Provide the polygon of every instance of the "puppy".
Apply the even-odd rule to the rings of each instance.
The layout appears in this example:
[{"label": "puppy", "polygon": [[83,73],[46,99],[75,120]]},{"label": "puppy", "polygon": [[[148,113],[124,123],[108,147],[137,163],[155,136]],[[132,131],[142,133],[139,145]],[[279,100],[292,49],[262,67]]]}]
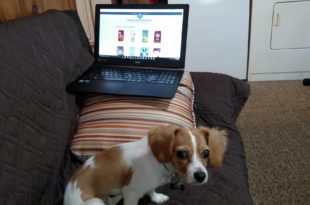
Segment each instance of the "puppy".
[{"label": "puppy", "polygon": [[[136,142],[121,144],[99,153],[86,161],[75,173],[67,185],[65,192],[64,201],[64,205],[104,205],[105,198],[110,200],[109,203],[116,204],[122,197],[124,200],[124,205],[137,205],[140,198],[147,194],[149,195],[152,202],[157,203],[161,203],[167,201],[169,197],[154,191],[159,186],[170,182],[173,175],[178,174],[185,182],[199,185],[206,183],[208,179],[207,164],[217,167],[222,165],[224,155],[227,145],[227,141],[225,132],[210,128],[203,127],[188,129],[172,125],[157,127],[149,131],[148,136]],[[113,198],[109,198],[109,196],[114,196]]]}]

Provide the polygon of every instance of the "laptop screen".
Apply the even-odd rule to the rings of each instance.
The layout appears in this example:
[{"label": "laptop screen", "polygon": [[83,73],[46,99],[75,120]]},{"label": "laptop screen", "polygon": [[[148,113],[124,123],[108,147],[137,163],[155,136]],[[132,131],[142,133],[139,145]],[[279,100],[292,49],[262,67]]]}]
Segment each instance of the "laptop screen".
[{"label": "laptop screen", "polygon": [[188,5],[178,5],[174,4],[168,5],[132,5],[96,5],[96,12],[95,47],[95,55],[97,62],[112,65],[131,65],[157,67],[184,68],[188,17]]}]

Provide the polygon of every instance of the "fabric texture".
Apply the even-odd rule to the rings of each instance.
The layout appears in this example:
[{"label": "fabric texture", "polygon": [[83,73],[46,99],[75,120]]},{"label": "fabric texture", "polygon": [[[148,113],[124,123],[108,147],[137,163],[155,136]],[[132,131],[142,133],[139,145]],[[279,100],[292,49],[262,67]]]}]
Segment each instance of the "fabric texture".
[{"label": "fabric texture", "polygon": [[[194,107],[197,126],[204,125],[202,126],[216,127],[227,130],[228,136],[228,147],[225,154],[223,166],[217,169],[210,167],[207,168],[209,172],[209,179],[207,184],[202,186],[185,185],[185,191],[177,190],[171,190],[169,184],[159,188],[158,191],[169,195],[170,199],[166,204],[181,205],[189,204],[202,205],[252,205],[253,203],[249,190],[246,160],[242,140],[239,132],[236,126],[236,120],[243,106],[250,94],[250,89],[247,83],[227,75],[212,73],[191,73],[192,78],[195,86],[195,100]],[[144,197],[140,204],[150,204],[149,199]]]},{"label": "fabric texture", "polygon": [[[0,24],[0,188],[0,205],[62,205],[63,194],[67,180],[82,162],[77,160],[70,152],[71,138],[75,131],[78,118],[78,107],[75,102],[75,96],[65,92],[65,86],[79,76],[92,64],[93,58],[82,45],[79,33],[75,22],[69,17],[61,12],[54,11],[26,19]],[[171,199],[164,204],[193,205],[207,204],[218,205],[253,205],[248,187],[246,162],[241,138],[235,123],[237,117],[250,92],[248,85],[244,82],[226,75],[210,73],[192,73],[192,79],[195,86],[195,98],[194,107],[197,125],[216,126],[227,130],[229,139],[228,150],[225,156],[223,167],[216,170],[208,167],[210,174],[208,183],[203,186],[186,185],[184,191],[178,190],[171,190],[168,184],[157,190],[168,195]],[[185,100],[192,91],[186,85],[179,88]],[[144,197],[138,204],[151,204],[148,197]],[[86,119],[83,123],[88,123]]]},{"label": "fabric texture", "polygon": [[61,12],[52,11],[41,15],[0,24],[0,154],[0,204],[7,205],[49,205],[62,204],[63,192],[67,179],[80,163],[71,158],[68,146],[76,126],[78,108],[75,104],[75,96],[70,94],[65,91],[66,84],[74,80],[92,64],[93,58],[81,45],[78,31],[75,22],[67,15]]},{"label": "fabric texture", "polygon": [[179,86],[175,97],[171,99],[159,99],[140,97],[112,96],[106,95],[98,95],[87,97],[84,105],[80,113],[79,124],[77,131],[73,138],[71,149],[77,155],[81,157],[86,158],[117,144],[130,142],[138,140],[147,135],[148,130],[154,126],[173,124],[187,127],[191,127],[195,126],[195,118],[193,110],[194,94],[194,89],[190,74],[185,72]]},{"label": "fabric texture", "polygon": [[67,14],[73,19],[76,24],[76,27],[79,33],[80,41],[83,47],[91,53],[92,53],[92,50],[89,43],[89,40],[86,34],[82,25],[82,23],[76,10],[64,10],[66,11],[62,11]]},{"label": "fabric texture", "polygon": [[[253,203],[249,190],[246,162],[244,150],[240,134],[236,126],[236,120],[243,106],[250,94],[250,90],[248,84],[230,76],[222,74],[210,73],[191,73],[191,78],[195,86],[194,101],[195,120],[198,126],[218,127],[220,129],[225,129],[228,134],[228,148],[224,159],[224,163],[221,168],[215,169],[208,166],[209,176],[208,184],[201,186],[197,186],[186,184],[184,191],[171,189],[169,184],[158,188],[157,191],[168,195],[171,198],[164,204],[183,205],[203,205],[207,204],[218,205],[252,205]],[[120,115],[111,116],[109,111],[123,115],[127,112],[114,112],[114,107],[117,111],[121,106],[116,102],[123,103],[120,99],[119,98],[99,97],[90,98],[81,112],[80,127],[73,141],[73,149],[75,143],[85,146],[85,150],[77,146],[77,154],[86,157],[104,149],[97,145],[96,137],[104,137],[107,135],[113,141],[112,144],[118,144],[122,139],[123,129],[128,136],[132,131],[137,136],[127,141],[138,139],[146,134],[146,127],[150,126],[146,120],[135,122],[134,118],[127,119],[123,121],[116,118]],[[87,139],[83,134],[88,135],[89,139],[95,137],[94,141],[89,140],[91,148],[97,147],[97,150],[88,150],[88,145],[78,142],[74,142],[80,140],[80,137]],[[139,205],[143,205],[152,204],[146,195],[144,198],[139,201]],[[140,104],[135,101],[133,105],[129,105],[136,109]],[[143,116],[145,112],[140,111],[136,114]],[[111,99],[109,103],[102,99]],[[128,123],[128,127],[120,125]],[[128,109],[127,104],[123,109]],[[181,85],[182,89],[187,87]],[[100,107],[101,102],[104,106]],[[115,137],[116,133],[120,135]],[[109,120],[105,119],[106,116]]]}]

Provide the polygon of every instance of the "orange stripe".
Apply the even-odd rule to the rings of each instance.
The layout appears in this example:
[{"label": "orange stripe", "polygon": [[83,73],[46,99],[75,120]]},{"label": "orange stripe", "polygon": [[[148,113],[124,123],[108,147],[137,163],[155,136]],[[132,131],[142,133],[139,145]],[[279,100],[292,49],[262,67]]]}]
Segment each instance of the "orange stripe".
[{"label": "orange stripe", "polygon": [[80,113],[79,128],[75,134],[72,141],[72,151],[80,156],[89,156],[112,146],[122,143],[128,143],[140,139],[147,134],[148,130],[152,127],[160,125],[167,125],[171,123],[180,123],[189,126],[195,126],[195,118],[193,110],[194,88],[190,74],[186,71],[181,81],[181,83],[174,98],[172,99],[159,99],[135,97],[128,97],[104,95],[89,95]]},{"label": "orange stripe", "polygon": [[116,140],[110,140],[106,139],[101,142],[111,142],[120,143],[124,143],[133,142],[129,140],[124,140],[120,141]]},{"label": "orange stripe", "polygon": [[79,136],[77,134],[77,137],[76,135],[72,141],[75,141],[77,139],[85,139],[90,138],[94,137],[92,138],[97,138],[99,137],[103,139],[105,139],[101,141],[103,141],[106,139],[104,138],[112,138],[114,137],[124,139],[140,139],[143,137],[134,136],[130,136],[122,135],[124,136],[119,135],[115,136],[109,136],[99,135],[95,135]]}]

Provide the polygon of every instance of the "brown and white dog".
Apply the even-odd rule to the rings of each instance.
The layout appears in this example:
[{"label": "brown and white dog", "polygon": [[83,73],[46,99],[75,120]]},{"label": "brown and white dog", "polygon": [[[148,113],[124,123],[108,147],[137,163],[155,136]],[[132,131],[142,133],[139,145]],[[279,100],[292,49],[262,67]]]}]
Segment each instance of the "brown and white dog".
[{"label": "brown and white dog", "polygon": [[[108,202],[115,204],[122,198],[124,199],[124,205],[137,205],[140,198],[147,194],[149,195],[152,202],[157,203],[165,202],[169,197],[154,191],[157,187],[170,182],[173,173],[178,173],[186,183],[203,184],[207,182],[208,176],[206,166],[209,164],[215,167],[221,166],[227,145],[227,140],[224,131],[220,131],[216,129],[203,127],[188,129],[175,126],[161,126],[153,129],[149,132],[148,136],[136,142],[121,144],[104,151],[88,159],[76,172],[68,183],[65,192],[64,201],[64,205],[104,205],[104,199],[109,199]],[[112,195],[115,197],[107,198]]]}]

